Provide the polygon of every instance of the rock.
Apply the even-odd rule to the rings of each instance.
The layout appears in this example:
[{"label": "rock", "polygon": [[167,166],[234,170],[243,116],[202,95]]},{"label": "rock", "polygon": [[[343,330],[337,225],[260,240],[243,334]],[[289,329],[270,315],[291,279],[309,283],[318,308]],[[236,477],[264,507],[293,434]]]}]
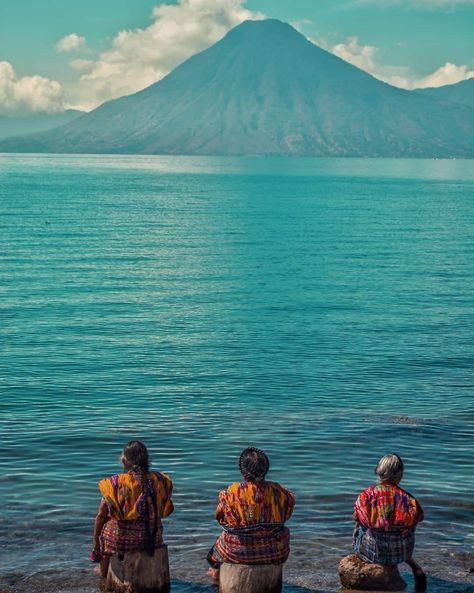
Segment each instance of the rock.
[{"label": "rock", "polygon": [[122,560],[115,556],[111,557],[108,573],[105,585],[105,590],[117,593],[169,593],[170,589],[169,563],[168,558],[167,546],[165,545],[155,550],[154,556],[150,556],[144,552],[138,552],[128,553],[124,555]]},{"label": "rock", "polygon": [[271,564],[267,565],[250,565],[223,563],[220,568],[219,585],[219,593],[281,593],[282,589],[282,565]]},{"label": "rock", "polygon": [[389,591],[401,591],[405,589],[407,584],[400,575],[397,566],[386,566],[378,564],[365,562],[356,555],[350,555],[345,557],[340,561],[339,568],[339,574],[342,586],[347,589]]}]

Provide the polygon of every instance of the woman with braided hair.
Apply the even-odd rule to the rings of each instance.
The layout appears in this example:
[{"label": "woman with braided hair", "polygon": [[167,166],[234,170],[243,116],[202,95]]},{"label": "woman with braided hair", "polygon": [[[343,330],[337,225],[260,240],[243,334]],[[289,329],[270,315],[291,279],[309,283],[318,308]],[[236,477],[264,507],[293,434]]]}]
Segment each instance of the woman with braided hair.
[{"label": "woman with braided hair", "polygon": [[99,482],[99,488],[102,498],[94,525],[92,560],[100,563],[100,573],[104,578],[107,574],[110,556],[123,554],[127,552],[144,550],[152,557],[155,549],[163,544],[161,519],[173,513],[172,492],[172,481],[166,474],[150,471],[148,450],[142,442],[134,440],[126,444],[121,455],[121,461],[125,469],[124,473],[114,475]]},{"label": "woman with braided hair", "polygon": [[220,566],[223,562],[241,564],[282,564],[288,559],[290,534],[288,528],[283,525],[291,516],[295,502],[294,495],[278,483],[266,481],[265,477],[269,469],[269,459],[262,450],[250,446],[240,454],[239,465],[243,480],[232,484],[219,494],[215,517],[224,529],[217,541],[208,554],[207,559],[211,567],[207,574],[218,582]]}]

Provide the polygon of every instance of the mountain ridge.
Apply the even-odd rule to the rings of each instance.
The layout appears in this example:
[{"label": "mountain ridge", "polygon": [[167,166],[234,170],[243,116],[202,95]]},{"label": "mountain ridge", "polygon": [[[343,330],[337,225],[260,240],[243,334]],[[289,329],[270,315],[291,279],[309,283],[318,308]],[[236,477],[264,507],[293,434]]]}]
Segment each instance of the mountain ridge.
[{"label": "mountain ridge", "polygon": [[72,109],[68,109],[63,112],[57,113],[34,113],[20,116],[14,115],[0,115],[0,140],[13,136],[21,136],[28,135],[52,129],[69,122],[84,114],[85,112]]},{"label": "mountain ridge", "polygon": [[416,91],[425,95],[474,108],[474,77],[452,84],[446,85],[439,87],[431,87],[420,89],[415,89]]},{"label": "mountain ridge", "polygon": [[158,82],[134,94],[105,103],[79,119],[49,132],[0,142],[0,150],[13,151],[142,154],[286,154],[324,156],[391,156],[452,157],[474,155],[474,109],[392,86],[373,77],[312,43],[288,24],[274,19],[259,21],[246,21],[233,29],[211,47],[189,58]]}]

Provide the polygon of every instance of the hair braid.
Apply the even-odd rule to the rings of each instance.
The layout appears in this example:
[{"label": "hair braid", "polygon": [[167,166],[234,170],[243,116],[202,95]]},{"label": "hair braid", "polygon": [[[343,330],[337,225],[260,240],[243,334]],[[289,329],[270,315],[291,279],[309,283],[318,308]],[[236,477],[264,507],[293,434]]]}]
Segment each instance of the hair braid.
[{"label": "hair braid", "polygon": [[144,469],[140,467],[135,470],[141,489],[142,495],[144,498],[143,517],[145,524],[145,540],[144,544],[145,550],[151,557],[154,554],[155,542],[155,534],[152,534],[150,527],[150,519],[149,498],[150,492],[147,473]]},{"label": "hair braid", "polygon": [[[150,525],[150,518],[149,497],[155,497],[154,489],[148,478],[149,468],[149,459],[148,452],[144,444],[139,441],[130,441],[124,448],[123,454],[130,467],[130,469],[136,476],[140,485],[141,493],[143,497],[143,517],[145,524],[145,540],[144,544],[145,550],[150,556],[153,556],[155,547],[156,527],[151,532]],[[155,511],[155,526],[156,524],[156,509]]]}]

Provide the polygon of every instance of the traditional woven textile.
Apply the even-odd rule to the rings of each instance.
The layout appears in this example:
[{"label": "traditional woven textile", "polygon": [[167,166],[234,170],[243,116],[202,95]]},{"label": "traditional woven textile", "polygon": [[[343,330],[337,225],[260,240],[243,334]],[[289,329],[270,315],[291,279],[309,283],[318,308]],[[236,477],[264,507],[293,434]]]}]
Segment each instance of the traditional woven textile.
[{"label": "traditional woven textile", "polygon": [[386,531],[401,531],[415,527],[417,523],[423,520],[423,511],[417,500],[410,494],[398,486],[384,483],[369,487],[358,496],[354,506],[354,518],[356,522],[368,528]]},{"label": "traditional woven textile", "polygon": [[[133,472],[114,475],[99,482],[99,489],[108,507],[110,516],[120,520],[128,520],[143,519],[145,506],[145,495],[142,491],[142,487],[138,475]],[[173,504],[171,500],[172,490],[172,481],[166,474],[155,472],[148,472],[146,476],[146,495],[148,499],[149,517],[153,518],[153,506],[152,495],[156,496],[156,505],[159,518],[168,516],[173,510]]]},{"label": "traditional woven textile", "polygon": [[226,525],[232,528],[240,528],[255,525],[267,525],[282,524],[291,517],[295,501],[294,495],[278,483],[264,481],[259,483],[245,481],[240,483],[235,483],[219,493],[219,498],[216,510],[216,518],[222,525]]},{"label": "traditional woven textile", "polygon": [[238,530],[225,528],[208,555],[208,562],[216,568],[223,562],[242,564],[282,564],[287,560],[289,553],[290,534],[288,528],[281,525],[264,527],[255,526]]},{"label": "traditional woven textile", "polygon": [[410,494],[398,486],[386,483],[368,487],[359,495],[354,506],[354,518],[356,522],[356,529],[354,533],[354,550],[362,560],[387,565],[394,565],[410,559],[413,553],[415,541],[415,528],[418,523],[423,520],[424,514],[419,502]]},{"label": "traditional woven textile", "polygon": [[[123,553],[143,550],[145,548],[146,534],[145,522],[141,520],[120,521],[116,519],[112,518],[107,521],[102,530],[100,537],[100,550],[103,555],[118,555]],[[162,535],[163,531],[161,525],[157,530],[155,537],[155,548],[160,547],[163,543]],[[150,525],[150,533],[154,526]]]},{"label": "traditional woven textile", "polygon": [[359,526],[356,530],[354,536],[354,549],[357,555],[363,560],[367,562],[376,563],[384,565],[395,565],[410,559],[412,557],[415,543],[415,532],[413,528],[402,532],[394,532],[380,531],[369,529]]},{"label": "traditional woven textile", "polygon": [[150,472],[145,475],[144,492],[138,476],[133,472],[127,473],[114,475],[99,482],[99,488],[106,503],[109,511],[109,517],[103,528],[100,536],[101,552],[105,555],[113,555],[133,551],[144,550],[147,537],[146,520],[149,524],[149,533],[152,534],[156,525],[155,542],[155,547],[162,546],[162,527],[161,518],[169,515],[173,511],[172,494],[172,480],[164,474],[156,472]]},{"label": "traditional woven textile", "polygon": [[217,567],[223,562],[247,564],[268,564],[285,562],[289,553],[290,533],[283,523],[291,517],[295,502],[294,495],[282,486],[272,482],[262,482],[258,483],[245,481],[240,483],[235,483],[219,493],[219,500],[216,511],[216,518],[223,527],[223,532],[209,553],[208,560],[212,566]]}]

